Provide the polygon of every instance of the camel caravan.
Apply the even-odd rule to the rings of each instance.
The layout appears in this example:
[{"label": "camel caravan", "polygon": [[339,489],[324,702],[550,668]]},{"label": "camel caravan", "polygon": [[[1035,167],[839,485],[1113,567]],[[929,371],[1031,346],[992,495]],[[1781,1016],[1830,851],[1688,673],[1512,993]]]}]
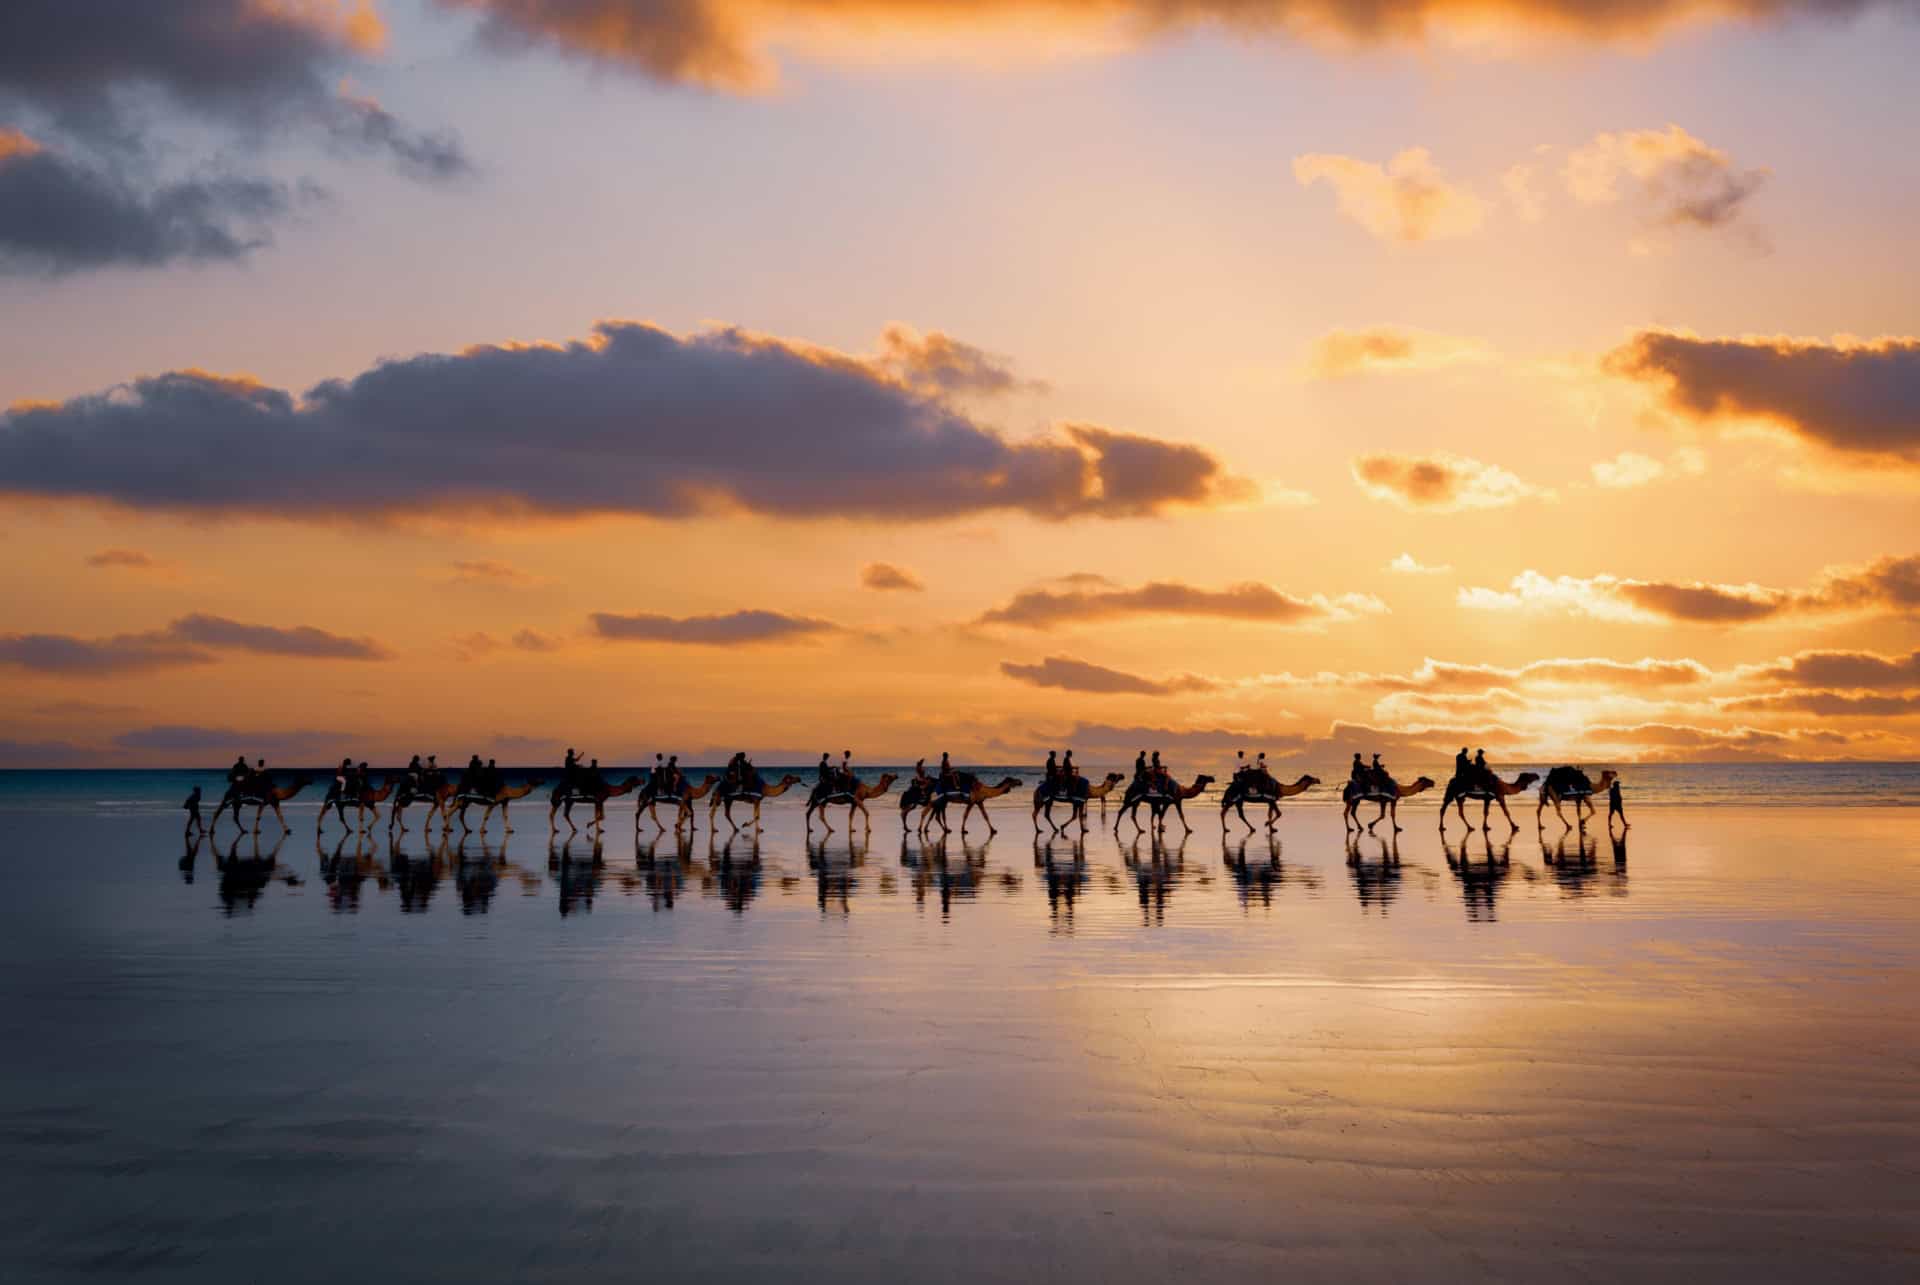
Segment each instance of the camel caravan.
[{"label": "camel caravan", "polygon": [[[804,783],[791,773],[769,782],[743,751],[696,784],[679,767],[677,756],[656,755],[654,767],[613,783],[603,774],[597,759],[584,759],[570,747],[548,798],[550,835],[580,833],[573,809],[590,807],[589,830],[603,830],[609,800],[633,796],[635,839],[647,822],[660,834],[697,829],[694,804],[705,798],[709,828],[759,828],[764,804]],[[424,829],[485,835],[497,811],[505,831],[512,833],[511,805],[548,785],[537,776],[510,785],[494,761],[474,755],[460,774],[444,771],[430,754],[376,782],[365,763],[343,759],[322,798],[318,827],[323,832],[331,815],[349,833],[369,834],[386,805],[388,834],[405,833],[408,807],[425,806]],[[1113,771],[1094,782],[1079,772],[1071,751],[1050,751],[1031,798],[1034,833],[1088,832],[1090,808],[1118,796],[1113,832],[1164,833],[1171,819],[1192,833],[1183,805],[1215,786],[1216,777],[1199,773],[1184,785],[1156,752],[1139,751],[1131,778]],[[1439,828],[1444,837],[1450,811],[1471,831],[1467,803],[1481,802],[1479,829],[1486,831],[1496,806],[1514,832],[1520,828],[1506,801],[1537,786],[1536,825],[1551,805],[1564,829],[1581,828],[1596,814],[1595,795],[1609,798],[1608,826],[1625,821],[1617,772],[1605,770],[1596,779],[1572,764],[1504,779],[1487,764],[1484,749],[1471,757],[1462,746],[1440,803]],[[935,770],[919,759],[898,796],[902,833],[966,835],[977,812],[989,835],[998,833],[986,805],[1024,785],[1015,775],[993,782],[958,768],[944,752]],[[831,810],[845,807],[847,829],[871,830],[870,803],[891,793],[900,776],[890,771],[867,782],[844,750],[837,763],[823,752],[803,812],[808,836],[817,822],[831,835]],[[1251,834],[1259,826],[1246,807],[1265,808],[1264,829],[1273,834],[1282,815],[1281,803],[1322,783],[1309,773],[1284,783],[1269,769],[1264,752],[1249,760],[1243,750],[1217,799],[1223,836],[1236,822]],[[1398,781],[1376,753],[1369,764],[1356,751],[1341,796],[1343,826],[1349,834],[1370,833],[1384,820],[1399,833],[1398,803],[1436,787],[1430,776]],[[227,772],[227,787],[208,830],[230,809],[238,825],[243,807],[252,807],[255,833],[270,809],[285,831],[291,829],[280,806],[314,782],[304,774],[277,781],[262,759],[250,765],[243,755]],[[198,824],[198,790],[189,800],[190,826]],[[1376,816],[1362,823],[1359,808],[1374,803]],[[481,809],[477,827],[469,819],[474,807]],[[950,817],[955,805],[961,809],[957,828]]]}]

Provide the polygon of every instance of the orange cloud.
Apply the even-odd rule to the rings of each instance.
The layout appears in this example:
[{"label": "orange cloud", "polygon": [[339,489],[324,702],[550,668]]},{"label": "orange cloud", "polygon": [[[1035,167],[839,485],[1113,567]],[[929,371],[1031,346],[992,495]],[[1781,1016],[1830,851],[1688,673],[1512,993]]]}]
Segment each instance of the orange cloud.
[{"label": "orange cloud", "polygon": [[1295,158],[1293,169],[1297,181],[1305,187],[1325,180],[1334,190],[1340,212],[1381,240],[1406,244],[1467,235],[1478,229],[1487,214],[1485,204],[1468,189],[1447,182],[1425,148],[1410,148],[1397,154],[1384,166],[1340,155],[1310,154]]},{"label": "orange cloud", "polygon": [[1335,380],[1363,374],[1417,373],[1490,360],[1493,354],[1482,341],[1396,327],[1376,327],[1359,331],[1334,330],[1316,340],[1305,362],[1308,373],[1320,379]]},{"label": "orange cloud", "polygon": [[1352,463],[1352,476],[1367,495],[1415,511],[1447,512],[1508,506],[1528,497],[1545,494],[1503,468],[1445,452],[1417,456],[1385,452],[1358,456]]},{"label": "orange cloud", "polygon": [[1750,624],[1788,617],[1827,614],[1899,614],[1920,610],[1920,555],[1883,558],[1864,567],[1829,570],[1808,590],[1789,590],[1753,584],[1738,585],[1703,582],[1647,581],[1610,576],[1549,578],[1531,569],[1514,578],[1506,590],[1472,587],[1459,590],[1458,604],[1471,609],[1511,611],[1556,611],[1622,621],[1658,621],[1729,625]]},{"label": "orange cloud", "polygon": [[1002,59],[1036,47],[1044,52],[1107,51],[1212,28],[1241,37],[1301,40],[1338,47],[1393,45],[1497,49],[1541,41],[1641,41],[1678,27],[1725,21],[1776,22],[1804,16],[1837,18],[1893,0],[1499,0],[674,0],[440,0],[440,4],[481,14],[483,34],[498,47],[544,45],[661,80],[738,92],[764,90],[779,78],[773,50],[858,57],[917,38],[921,49]]}]

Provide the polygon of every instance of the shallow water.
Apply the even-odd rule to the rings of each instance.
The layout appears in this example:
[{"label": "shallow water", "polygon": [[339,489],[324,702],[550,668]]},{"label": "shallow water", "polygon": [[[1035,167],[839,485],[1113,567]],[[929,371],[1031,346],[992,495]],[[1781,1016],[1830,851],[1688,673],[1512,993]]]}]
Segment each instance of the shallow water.
[{"label": "shallow water", "polygon": [[1403,806],[1404,834],[1348,843],[1332,810],[1290,807],[1278,834],[1225,843],[1201,810],[1185,844],[1035,843],[1018,799],[997,808],[991,841],[920,845],[881,807],[869,842],[805,843],[795,803],[769,803],[761,839],[666,841],[635,848],[631,812],[612,811],[604,843],[549,848],[544,809],[526,809],[506,846],[372,843],[315,841],[311,810],[282,845],[226,837],[184,858],[175,818],[154,807],[0,806],[4,852],[0,1279],[915,1280],[1411,1279],[1460,1278],[1914,1279],[1920,1259],[1920,825],[1896,808],[1646,808],[1624,847],[1525,824],[1512,843],[1442,846],[1430,802]]}]

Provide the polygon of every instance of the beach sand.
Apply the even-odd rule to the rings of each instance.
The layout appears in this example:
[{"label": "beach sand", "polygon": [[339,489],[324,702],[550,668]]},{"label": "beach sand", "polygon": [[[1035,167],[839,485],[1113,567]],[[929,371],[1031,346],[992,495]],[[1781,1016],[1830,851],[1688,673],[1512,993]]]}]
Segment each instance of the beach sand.
[{"label": "beach sand", "polygon": [[1920,830],[1910,809],[1640,808],[1622,861],[1596,822],[1592,846],[1537,839],[1529,808],[1512,844],[1442,848],[1430,799],[1404,806],[1400,839],[1345,842],[1332,809],[1290,808],[1277,837],[1225,843],[1204,807],[1185,845],[1033,843],[1024,795],[996,807],[1000,834],[984,845],[903,843],[891,799],[876,807],[871,843],[804,844],[797,800],[769,804],[763,838],[691,844],[634,849],[631,812],[613,812],[599,865],[584,842],[550,853],[543,807],[524,807],[510,844],[434,856],[415,830],[402,856],[315,844],[310,809],[268,866],[221,866],[205,847],[184,871],[176,816],[9,813],[0,1016],[0,1277],[12,1280],[943,1280],[1914,1279],[1920,1271]]}]

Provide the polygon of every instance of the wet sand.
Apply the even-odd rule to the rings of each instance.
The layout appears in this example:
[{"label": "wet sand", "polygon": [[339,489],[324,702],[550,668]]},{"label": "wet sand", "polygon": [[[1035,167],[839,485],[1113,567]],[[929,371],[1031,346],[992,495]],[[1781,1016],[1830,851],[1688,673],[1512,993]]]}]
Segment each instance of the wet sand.
[{"label": "wet sand", "polygon": [[769,804],[763,839],[634,849],[630,813],[614,811],[598,865],[584,842],[550,854],[543,814],[526,808],[510,845],[436,854],[414,834],[402,854],[314,844],[310,809],[268,867],[199,854],[187,871],[171,816],[7,814],[0,1176],[0,1278],[26,1280],[1055,1280],[1792,1279],[1914,1279],[1920,1272],[1920,828],[1903,809],[1639,809],[1627,848],[1537,840],[1530,815],[1510,846],[1441,847],[1431,804],[1406,807],[1401,838],[1346,844],[1332,809],[1290,808],[1278,836],[1225,844],[1207,813],[1184,846],[1119,845],[1107,834],[1037,848],[1017,799],[988,845],[902,846],[892,807],[878,808],[871,844],[804,844],[794,803]]}]

